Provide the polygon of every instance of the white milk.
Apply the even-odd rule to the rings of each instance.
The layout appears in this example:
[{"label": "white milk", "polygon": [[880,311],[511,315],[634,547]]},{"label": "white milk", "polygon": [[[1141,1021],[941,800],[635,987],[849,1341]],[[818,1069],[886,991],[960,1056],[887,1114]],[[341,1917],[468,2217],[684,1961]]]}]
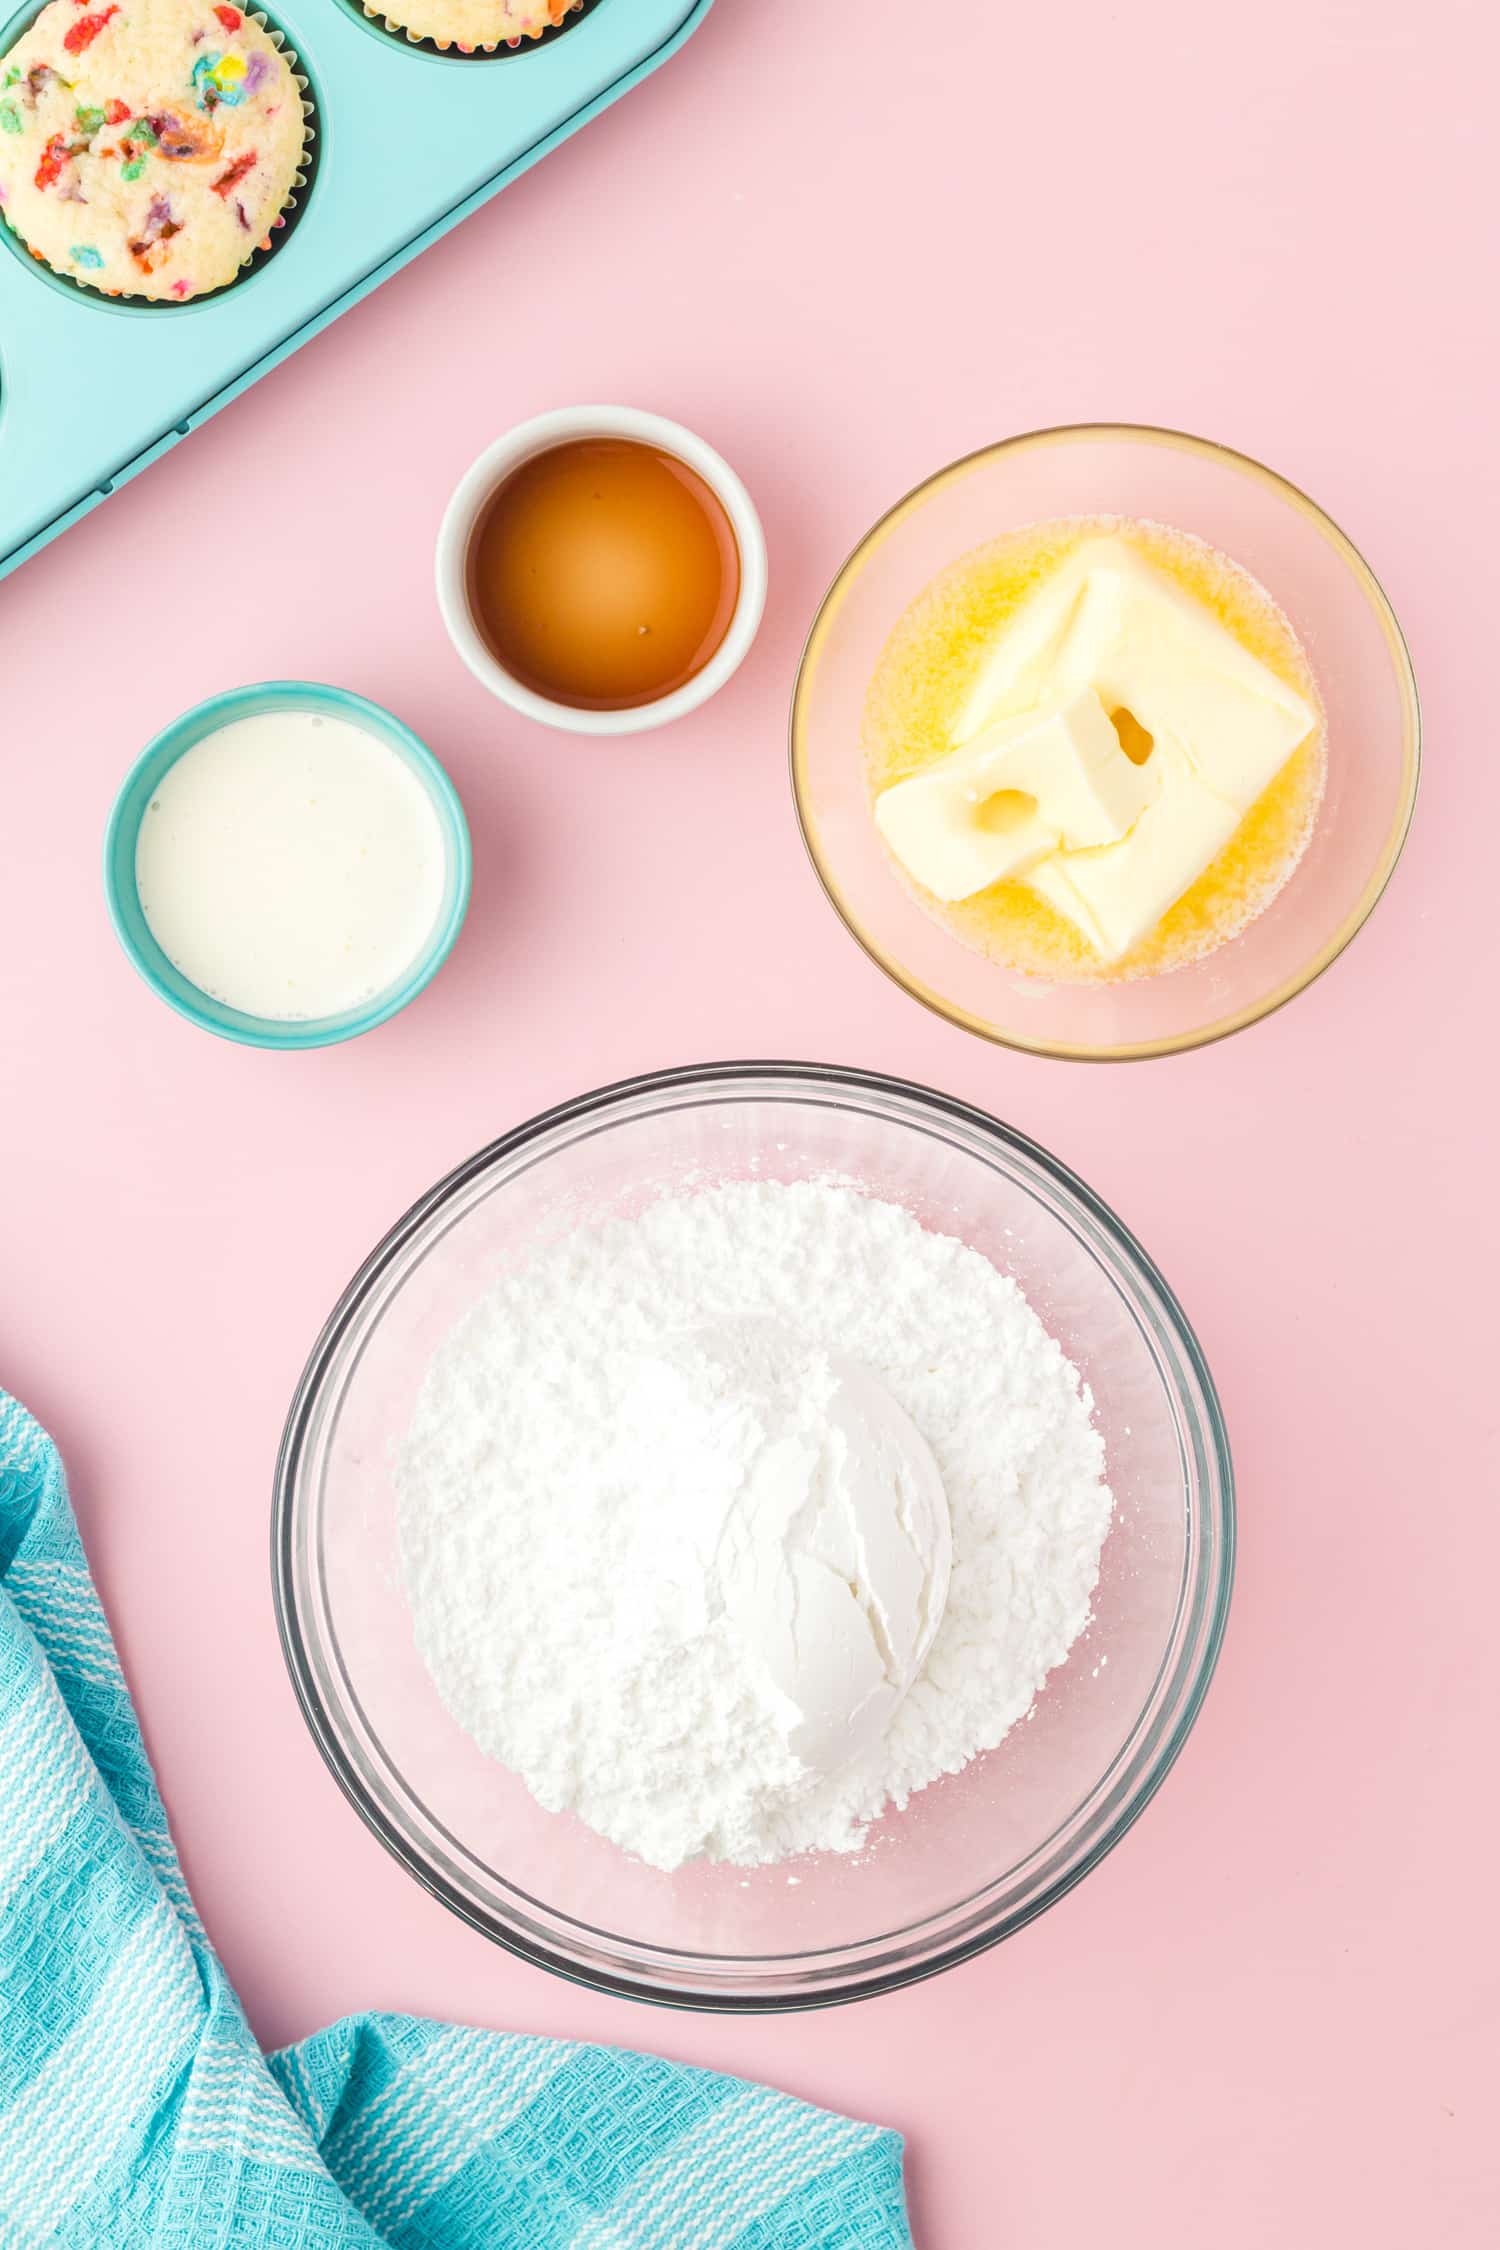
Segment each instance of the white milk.
[{"label": "white milk", "polygon": [[445,888],[443,828],[426,791],[393,749],[350,721],[305,711],[267,712],[228,724],[185,753],[162,779],[141,822],[136,855],[137,890],[147,923],[169,960],[200,989],[237,1010],[268,1019],[322,1018],[359,1006],[395,983],[417,958],[437,921]]}]

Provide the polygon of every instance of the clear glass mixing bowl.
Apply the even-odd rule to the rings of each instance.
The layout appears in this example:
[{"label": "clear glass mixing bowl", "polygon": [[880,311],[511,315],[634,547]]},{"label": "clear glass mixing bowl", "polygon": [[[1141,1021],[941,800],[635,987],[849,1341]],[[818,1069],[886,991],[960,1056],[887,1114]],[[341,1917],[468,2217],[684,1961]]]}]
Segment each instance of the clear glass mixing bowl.
[{"label": "clear glass mixing bowl", "polygon": [[[737,2011],[815,2006],[873,1994],[949,1966],[1020,1928],[1069,1889],[1122,1835],[1159,1785],[1193,1722],[1214,1665],[1228,1607],[1233,1551],[1232,1471],[1218,1401],[1191,1330],[1151,1261],[1101,1202],[1051,1156],[978,1110],[900,1081],[830,1067],[767,1064],[708,1066],[643,1078],[575,1100],[509,1133],[440,1182],[385,1238],[343,1295],[313,1353],[289,1416],[278,1470],[273,1532],[276,1599],[286,1655],[308,1723],[343,1789],[383,1842],[431,1891],[479,1929],[532,1962],[611,1992],[676,2005]],[[755,1870],[697,1863],[669,1876],[632,1860],[571,1817],[544,1813],[517,1778],[477,1751],[440,1704],[415,1645],[399,1571],[391,1462],[434,1348],[501,1269],[584,1221],[628,1213],[667,1192],[719,1179],[803,1179],[833,1173],[969,1242],[1015,1277],[1093,1389],[1116,1501],[1091,1627],[1040,1695],[1033,1717],[999,1747],[879,1821],[865,1850]],[[527,1626],[499,1613],[496,1634]]]},{"label": "clear glass mixing bowl", "polygon": [[[1365,922],[1395,869],[1410,824],[1420,771],[1420,723],[1415,681],[1401,631],[1379,583],[1350,540],[1305,494],[1257,462],[1209,441],[1166,430],[1112,424],[1051,429],[1006,440],[949,465],[905,497],[865,537],[841,570],[814,620],[795,687],[791,725],[792,786],[806,846],[829,898],[863,949],[906,991],[963,1028],[1001,1043],[1068,1059],[1116,1062],[1184,1050],[1245,1027],[1290,1000],[1332,963]],[[1251,571],[1288,614],[1314,667],[1328,717],[1327,783],[1308,849],[1278,896],[1240,935],[1174,972],[1126,981],[1051,985],[1008,969],[969,947],[928,913],[897,875],[870,814],[862,736],[865,697],[888,636],[911,603],[944,569],[972,550],[1030,523],[1098,514],[1143,518],[1195,534]]]}]

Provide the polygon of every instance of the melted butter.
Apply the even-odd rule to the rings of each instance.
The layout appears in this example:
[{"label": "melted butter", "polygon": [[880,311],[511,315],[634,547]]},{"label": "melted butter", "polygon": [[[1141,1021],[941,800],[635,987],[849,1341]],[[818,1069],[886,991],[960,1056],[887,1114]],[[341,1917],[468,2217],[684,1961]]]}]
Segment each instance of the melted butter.
[{"label": "melted butter", "polygon": [[[1314,675],[1290,622],[1255,579],[1221,553],[1188,534],[1134,519],[1072,518],[1032,526],[970,553],[939,576],[908,609],[886,644],[868,693],[863,724],[869,797],[950,754],[952,726],[999,631],[1020,606],[1084,539],[1114,532],[1211,610],[1245,648],[1322,712]],[[1022,881],[1005,881],[970,899],[944,905],[902,875],[924,908],[965,943],[1007,967],[1051,981],[1104,981],[1162,973],[1205,955],[1235,935],[1269,904],[1305,850],[1323,794],[1326,732],[1320,723],[1246,815],[1223,851],[1142,943],[1118,963],[1103,965],[1079,932]]]}]

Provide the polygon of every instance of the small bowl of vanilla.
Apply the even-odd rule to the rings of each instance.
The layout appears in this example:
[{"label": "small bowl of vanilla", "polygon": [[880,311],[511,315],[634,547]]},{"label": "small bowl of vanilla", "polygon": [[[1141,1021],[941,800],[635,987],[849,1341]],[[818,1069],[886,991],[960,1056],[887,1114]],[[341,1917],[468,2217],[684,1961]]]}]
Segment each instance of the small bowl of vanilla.
[{"label": "small bowl of vanilla", "polygon": [[448,776],[426,745],[392,713],[349,690],[284,680],[248,686],[213,697],[177,718],[139,754],[116,799],[104,841],[104,881],[111,922],[127,956],[149,986],[180,1015],[223,1038],[261,1048],[300,1049],[337,1044],[387,1021],[426,988],[452,949],[466,912],[471,878],[470,841],[462,805]]},{"label": "small bowl of vanilla", "polygon": [[1004,1044],[1073,1059],[1128,1060],[1203,1045],[1267,1014],[1306,987],[1350,942],[1390,879],[1410,822],[1418,778],[1421,728],[1410,658],[1387,597],[1350,540],[1304,493],[1249,458],[1180,432],[1094,424],[1018,436],[954,463],[909,494],[871,530],[838,575],[813,624],[792,701],[792,777],[804,839],[828,895],[864,949],[907,991],[963,1027]]}]

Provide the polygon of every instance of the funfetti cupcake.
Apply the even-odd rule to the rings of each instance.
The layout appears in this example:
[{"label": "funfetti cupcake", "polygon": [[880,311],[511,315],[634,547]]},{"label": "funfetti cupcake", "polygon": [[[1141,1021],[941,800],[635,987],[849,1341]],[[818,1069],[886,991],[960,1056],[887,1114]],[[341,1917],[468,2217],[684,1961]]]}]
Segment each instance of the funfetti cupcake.
[{"label": "funfetti cupcake", "polygon": [[291,59],[263,21],[235,6],[194,0],[52,0],[0,63],[0,214],[33,255],[60,274],[108,294],[178,303],[224,287],[267,240],[296,194],[308,131],[308,112]]},{"label": "funfetti cupcake", "polygon": [[423,40],[444,49],[456,48],[463,52],[491,52],[503,46],[515,49],[562,25],[566,19],[582,8],[585,0],[396,0],[396,5],[376,7],[371,0],[363,0],[366,14],[414,42]]}]

